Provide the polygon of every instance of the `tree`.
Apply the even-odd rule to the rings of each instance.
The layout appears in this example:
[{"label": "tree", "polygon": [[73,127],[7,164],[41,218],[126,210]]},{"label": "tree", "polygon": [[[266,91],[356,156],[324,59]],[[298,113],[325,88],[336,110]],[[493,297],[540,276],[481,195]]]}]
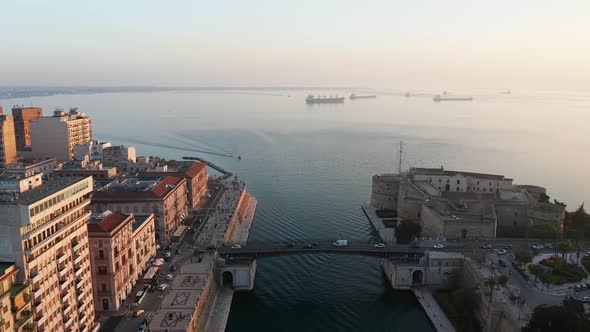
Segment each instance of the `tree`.
[{"label": "tree", "polygon": [[399,225],[394,227],[395,231],[395,235],[398,243],[405,244],[409,243],[415,239],[415,237],[419,236],[421,232],[421,226],[416,222],[411,221],[407,220],[403,220]]},{"label": "tree", "polygon": [[533,256],[530,250],[520,250],[515,252],[514,253],[515,258],[521,265],[526,266],[526,264],[533,262],[532,261]]},{"label": "tree", "polygon": [[496,282],[501,286],[505,286],[508,281],[508,277],[505,276],[505,275],[501,275],[496,278]]},{"label": "tree", "polygon": [[571,306],[550,306],[542,305],[535,308],[531,319],[528,323],[522,330],[524,332],[553,332],[562,331],[575,332],[590,331],[590,321],[586,319],[578,312],[572,310]]},{"label": "tree", "polygon": [[[573,247],[571,243],[567,242],[562,242],[558,244],[557,247],[558,252],[562,253],[563,261],[565,263],[567,263],[567,254],[573,250]],[[555,266],[557,264],[554,264],[554,268]]]},{"label": "tree", "polygon": [[566,206],[568,205],[563,202],[558,201],[555,199],[553,200],[555,205],[559,205],[565,208],[566,207],[568,207]]},{"label": "tree", "polygon": [[545,203],[549,203],[550,198],[546,193],[542,192],[540,195],[539,200],[539,202]]}]

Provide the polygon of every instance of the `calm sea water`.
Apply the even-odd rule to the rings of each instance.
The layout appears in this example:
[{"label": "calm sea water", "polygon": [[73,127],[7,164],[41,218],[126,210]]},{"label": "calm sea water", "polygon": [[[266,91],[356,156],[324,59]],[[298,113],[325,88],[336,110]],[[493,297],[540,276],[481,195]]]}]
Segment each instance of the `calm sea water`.
[{"label": "calm sea water", "polygon": [[[590,145],[590,95],[552,92],[504,95],[496,93],[473,93],[476,101],[435,103],[428,97],[406,97],[380,92],[378,99],[348,101],[342,105],[305,105],[305,93],[294,91],[241,91],[237,92],[197,92],[133,93],[53,96],[1,101],[5,110],[16,104],[42,106],[47,114],[57,106],[64,107],[77,106],[93,118],[95,137],[121,144],[135,144],[142,155],[156,155],[175,160],[187,155],[204,157],[235,171],[248,182],[249,190],[260,200],[251,236],[252,241],[294,241],[343,238],[374,241],[377,237],[360,210],[360,204],[370,198],[371,175],[397,170],[399,140],[405,143],[403,166],[444,167],[469,171],[501,173],[514,178],[517,183],[547,186],[549,195],[573,206],[590,201],[589,180],[586,171],[590,158],[586,151]],[[255,291],[235,296],[228,324],[229,331],[433,331],[411,294],[392,291],[385,283],[378,259],[343,255],[302,255],[259,259]],[[217,154],[242,154],[242,161]]]}]

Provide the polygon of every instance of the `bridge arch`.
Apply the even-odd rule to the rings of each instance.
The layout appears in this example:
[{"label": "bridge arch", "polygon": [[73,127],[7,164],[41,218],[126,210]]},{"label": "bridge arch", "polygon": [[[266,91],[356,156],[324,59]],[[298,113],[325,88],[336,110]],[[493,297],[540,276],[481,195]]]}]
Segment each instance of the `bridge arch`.
[{"label": "bridge arch", "polygon": [[227,270],[225,271],[223,271],[221,277],[221,283],[222,287],[224,287],[233,288],[234,284],[234,276],[232,272]]},{"label": "bridge arch", "polygon": [[412,272],[412,287],[416,287],[421,286],[424,282],[424,271],[421,270],[421,269],[417,269]]}]

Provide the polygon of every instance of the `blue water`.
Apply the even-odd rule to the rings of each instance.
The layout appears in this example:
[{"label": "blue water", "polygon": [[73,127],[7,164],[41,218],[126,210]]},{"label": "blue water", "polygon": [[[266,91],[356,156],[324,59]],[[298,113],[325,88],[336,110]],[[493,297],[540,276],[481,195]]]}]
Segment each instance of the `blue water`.
[{"label": "blue water", "polygon": [[[275,91],[269,94],[252,93],[204,92],[129,93],[40,97],[2,102],[5,110],[17,103],[41,105],[47,114],[56,106],[77,106],[93,118],[95,138],[137,146],[139,154],[178,159],[186,155],[204,157],[238,173],[258,200],[259,204],[251,235],[253,241],[287,241],[346,238],[370,241],[376,239],[376,235],[362,214],[360,204],[370,199],[371,176],[376,173],[397,170],[399,140],[405,140],[404,166],[445,167],[472,171],[501,173],[514,178],[517,183],[547,186],[549,195],[574,206],[584,201],[590,202],[589,180],[585,173],[590,157],[585,153],[589,145],[590,99],[589,95],[556,93],[500,95],[494,92],[474,92],[475,101],[436,103],[425,97],[406,98],[400,95],[380,93],[378,99],[349,101],[342,105],[305,105],[303,91]],[[377,258],[339,255],[301,255],[259,259],[255,291],[235,295],[228,323],[229,331],[433,331],[411,294],[393,291],[386,284]],[[243,160],[221,156],[242,154]]]}]

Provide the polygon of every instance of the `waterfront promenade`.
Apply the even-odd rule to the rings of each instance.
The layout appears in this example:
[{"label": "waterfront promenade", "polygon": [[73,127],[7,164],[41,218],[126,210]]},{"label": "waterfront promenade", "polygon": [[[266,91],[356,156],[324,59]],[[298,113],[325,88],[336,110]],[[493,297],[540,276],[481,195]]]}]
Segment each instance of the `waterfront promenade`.
[{"label": "waterfront promenade", "polygon": [[378,217],[376,213],[376,209],[372,207],[367,204],[363,204],[361,207],[364,213],[376,231],[377,231],[380,238],[384,243],[393,244],[397,243],[394,228],[385,226],[381,218]]},{"label": "waterfront promenade", "polygon": [[430,319],[436,331],[441,332],[455,332],[455,328],[449,320],[446,315],[442,309],[438,304],[432,295],[431,291],[425,288],[414,288],[413,292],[420,303],[422,307]]}]

